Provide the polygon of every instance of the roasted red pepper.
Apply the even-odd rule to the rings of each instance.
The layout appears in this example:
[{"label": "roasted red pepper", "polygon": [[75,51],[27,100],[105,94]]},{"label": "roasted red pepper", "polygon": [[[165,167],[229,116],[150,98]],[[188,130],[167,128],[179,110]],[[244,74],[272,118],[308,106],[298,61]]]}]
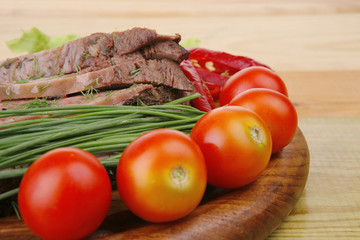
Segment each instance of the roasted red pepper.
[{"label": "roasted red pepper", "polygon": [[180,66],[182,70],[188,79],[192,82],[194,86],[196,91],[201,94],[201,96],[193,100],[192,101],[192,105],[198,109],[202,111],[208,112],[209,111],[215,108],[215,106],[214,101],[208,88],[204,81],[201,79],[195,68],[191,62],[192,61],[186,60],[182,62],[181,62]]},{"label": "roasted red pepper", "polygon": [[208,88],[213,99],[215,101],[219,100],[219,98],[221,90],[221,86],[219,85],[208,82],[206,83],[205,83]]},{"label": "roasted red pepper", "polygon": [[188,50],[191,52],[189,59],[192,60],[196,60],[200,67],[216,73],[230,76],[239,71],[245,68],[253,66],[261,66],[269,68],[269,67],[259,62],[247,57],[241,56],[237,56],[224,52],[217,51],[201,48],[193,48]]},{"label": "roasted red pepper", "polygon": [[[205,81],[212,93],[213,98],[216,100],[217,96],[220,92],[222,87],[230,76],[243,69],[248,67],[255,66],[261,66],[269,68],[269,67],[248,57],[232,55],[228,53],[201,48],[193,48],[188,50],[191,52],[189,59],[195,67],[195,68],[201,79]],[[217,87],[214,85],[218,85]]]},{"label": "roasted red pepper", "polygon": [[197,108],[204,111],[208,111],[215,108],[214,100],[217,101],[221,91],[221,89],[230,76],[245,68],[253,66],[262,66],[270,69],[269,67],[248,57],[232,55],[228,53],[201,48],[192,48],[188,49],[191,53],[188,60],[182,62],[180,66],[189,80],[192,81],[196,89],[202,96],[194,100],[192,104]]},{"label": "roasted red pepper", "polygon": [[209,70],[201,68],[196,67],[196,70],[201,78],[202,79],[208,84],[209,83],[216,85],[218,85],[222,87],[228,79],[228,76],[224,76],[218,73],[209,71]]}]

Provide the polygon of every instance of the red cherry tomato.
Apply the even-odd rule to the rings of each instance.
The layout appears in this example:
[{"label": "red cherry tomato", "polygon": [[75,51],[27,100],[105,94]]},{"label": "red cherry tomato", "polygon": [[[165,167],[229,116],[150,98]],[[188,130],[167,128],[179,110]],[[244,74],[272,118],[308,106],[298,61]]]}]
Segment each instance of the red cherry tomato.
[{"label": "red cherry tomato", "polygon": [[204,115],[195,125],[189,136],[198,144],[204,155],[206,163],[208,176],[208,183],[216,187],[231,189],[243,186],[252,182],[263,172],[267,165],[271,155],[271,138],[270,133],[264,121],[254,112],[242,107],[231,106],[222,107],[212,110]]},{"label": "red cherry tomato", "polygon": [[104,167],[95,156],[83,150],[75,148],[59,148],[46,153],[39,158],[29,167],[22,180],[19,188],[18,199],[19,209],[22,217],[30,229],[38,236],[45,239],[78,239],[83,238],[89,235],[98,228],[106,216],[111,202],[111,185],[109,177]]},{"label": "red cherry tomato", "polygon": [[241,106],[254,111],[265,121],[271,133],[272,139],[272,154],[280,150],[290,143],[296,133],[297,125],[297,114],[295,108],[288,97],[276,91],[268,89],[255,88],[247,90],[239,94],[230,101],[229,105]]},{"label": "red cherry tomato", "polygon": [[136,139],[126,148],[121,157],[118,165],[117,174],[117,184],[121,198],[130,211],[147,221],[154,222],[166,222],[182,218],[194,210],[201,200],[205,191],[206,185],[206,168],[204,158],[199,148],[191,138],[179,131],[167,129],[158,129],[149,132]]},{"label": "red cherry tomato", "polygon": [[249,67],[241,70],[229,78],[227,82],[225,83],[220,95],[219,101],[221,106],[228,104],[236,95],[248,89],[255,88],[265,88],[272,89],[281,93],[287,96],[287,89],[284,83],[280,77],[276,73],[269,69],[264,67],[255,66],[253,67]]}]

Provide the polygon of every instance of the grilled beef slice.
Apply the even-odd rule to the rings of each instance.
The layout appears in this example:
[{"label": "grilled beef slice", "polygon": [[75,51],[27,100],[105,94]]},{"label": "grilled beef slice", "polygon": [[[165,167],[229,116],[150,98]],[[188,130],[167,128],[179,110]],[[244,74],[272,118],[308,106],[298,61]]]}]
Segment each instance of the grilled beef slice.
[{"label": "grilled beef slice", "polygon": [[44,106],[59,106],[82,105],[123,105],[127,102],[131,100],[136,100],[139,96],[141,92],[155,88],[151,85],[145,84],[138,84],[140,85],[135,85],[129,88],[119,90],[96,92],[98,91],[89,92],[82,94],[74,96],[57,99],[35,99],[5,101],[0,104],[0,109],[4,109],[8,110],[19,109],[30,107],[30,108],[35,107],[40,104]]},{"label": "grilled beef slice", "polygon": [[143,48],[140,51],[146,60],[147,59],[167,59],[180,63],[184,60],[188,58],[190,54],[191,53],[182,47],[177,43],[173,41],[162,41]]},{"label": "grilled beef slice", "polygon": [[57,48],[43,51],[6,60],[0,63],[0,83],[12,80],[30,79],[53,76],[61,74],[67,74],[79,71],[95,65],[99,62],[103,62],[112,57],[124,55],[135,51],[143,47],[157,42],[166,40],[180,42],[180,35],[170,36],[157,34],[154,30],[143,28],[134,28],[129,30],[109,34],[103,33],[95,33],[91,35],[65,44]]},{"label": "grilled beef slice", "polygon": [[[84,105],[136,105],[144,103],[147,105],[163,104],[184,96],[183,92],[164,86],[155,87],[150,84],[136,84],[128,88],[117,90],[104,91],[98,92],[96,91],[83,93],[83,94],[57,99],[37,99],[15,100],[0,102],[0,110],[9,110],[20,109],[44,106],[52,107],[61,106]],[[2,123],[0,118],[0,124]]]},{"label": "grilled beef slice", "polygon": [[189,92],[193,92],[193,86],[183,73],[178,64],[168,59],[156,60],[145,60],[139,52],[125,55],[120,57],[114,58],[114,66],[110,66],[99,70],[86,73],[81,73],[52,78],[44,78],[32,81],[28,83],[20,84],[16,83],[0,84],[0,100],[25,99],[30,98],[53,97],[60,97],[75,93],[87,91],[93,89],[108,89],[125,88],[135,84],[148,83],[146,84],[162,85]]},{"label": "grilled beef slice", "polygon": [[[165,41],[160,41],[150,45],[144,47],[139,50],[142,55],[146,60],[155,59],[161,60],[162,59],[167,59],[179,63],[188,58],[191,53],[177,43],[178,42],[172,41],[167,40]],[[102,61],[96,58],[88,58],[88,60],[93,62],[87,64],[91,66],[90,67],[83,69],[75,73],[84,73],[98,70],[107,67],[114,65],[114,59],[118,58],[122,55],[116,55],[111,58]]]},{"label": "grilled beef slice", "polygon": [[[129,88],[118,90],[97,92],[97,91],[82,94],[58,99],[41,99],[19,100],[15,100],[0,102],[0,110],[6,111],[7,110],[30,108],[39,107],[45,107],[70,106],[77,105],[140,105],[144,104],[149,105],[163,104],[185,96],[183,91],[179,91],[169,87],[161,86],[155,87],[150,84],[135,84]],[[33,115],[27,116],[0,118],[0,125],[15,122],[46,117],[45,115]]]}]

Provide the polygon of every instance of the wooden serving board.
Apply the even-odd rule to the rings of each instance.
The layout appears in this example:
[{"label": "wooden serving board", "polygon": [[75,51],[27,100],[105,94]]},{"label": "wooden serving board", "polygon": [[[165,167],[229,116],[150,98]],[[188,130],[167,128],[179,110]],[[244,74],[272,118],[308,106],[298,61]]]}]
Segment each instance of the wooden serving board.
[{"label": "wooden serving board", "polygon": [[[240,189],[230,191],[211,187],[207,188],[203,201],[191,214],[184,218],[174,222],[162,224],[154,224],[146,222],[133,215],[124,205],[118,196],[117,192],[113,192],[113,199],[108,216],[98,230],[88,238],[93,239],[195,239],[199,240],[224,239],[265,239],[273,230],[277,228],[293,209],[301,194],[306,183],[309,170],[309,151],[305,138],[299,128],[295,137],[291,143],[280,152],[274,155],[264,173],[253,183]],[[22,221],[13,216],[0,219],[0,239],[37,239]]]}]

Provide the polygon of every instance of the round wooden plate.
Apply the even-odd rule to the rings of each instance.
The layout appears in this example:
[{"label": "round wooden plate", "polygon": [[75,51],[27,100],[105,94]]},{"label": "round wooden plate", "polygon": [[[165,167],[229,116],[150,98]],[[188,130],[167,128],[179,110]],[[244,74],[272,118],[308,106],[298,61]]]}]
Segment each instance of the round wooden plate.
[{"label": "round wooden plate", "polygon": [[[309,169],[309,153],[306,141],[299,128],[296,135],[291,143],[281,151],[273,156],[266,170],[256,181],[249,185],[240,189],[230,191],[211,187],[207,188],[203,201],[191,214],[184,218],[174,222],[161,224],[154,224],[143,221],[131,213],[124,205],[118,196],[117,192],[113,192],[113,201],[108,216],[98,230],[88,238],[93,239],[195,239],[199,240],[224,239],[265,239],[273,230],[277,228],[293,209],[301,194],[306,183]],[[35,239],[24,223],[14,217],[0,219],[0,239]]]}]

